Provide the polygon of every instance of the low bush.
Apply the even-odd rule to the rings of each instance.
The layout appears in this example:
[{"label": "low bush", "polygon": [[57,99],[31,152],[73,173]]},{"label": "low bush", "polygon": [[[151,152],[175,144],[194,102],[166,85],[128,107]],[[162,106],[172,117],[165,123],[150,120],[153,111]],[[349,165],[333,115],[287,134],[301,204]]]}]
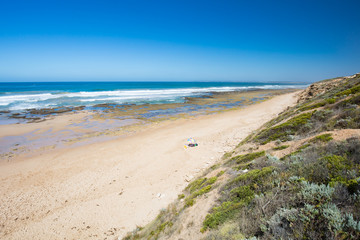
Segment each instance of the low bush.
[{"label": "low bush", "polygon": [[329,134],[322,134],[317,136],[313,138],[308,142],[313,143],[321,142],[326,143],[332,140],[333,138],[332,139],[331,134],[327,133]]},{"label": "low bush", "polygon": [[329,103],[327,102],[329,101],[322,101],[314,104],[308,105],[307,105],[298,109],[299,112],[300,110],[300,112],[314,109],[324,106]]},{"label": "low bush", "polygon": [[243,155],[239,155],[231,158],[228,162],[229,163],[234,163],[238,164],[242,163],[246,163],[262,156],[265,156],[265,151],[262,151],[258,152],[250,153]]},{"label": "low bush", "polygon": [[195,202],[195,198],[211,191],[212,190],[212,186],[216,181],[218,177],[216,176],[215,176],[208,179],[206,178],[201,178],[194,181],[187,186],[186,189],[190,193],[185,199],[185,203],[184,207],[186,208],[187,207],[193,206]]},{"label": "low bush", "polygon": [[289,136],[289,135],[293,135],[299,132],[309,121],[312,116],[315,112],[314,110],[314,112],[310,112],[301,114],[292,118],[286,122],[274,127],[267,129],[266,129],[261,132],[255,137],[255,141],[259,142],[261,144],[265,144],[271,141],[273,141],[279,139],[283,141],[287,141]]},{"label": "low bush", "polygon": [[283,145],[281,146],[275,147],[272,149],[276,151],[285,149],[289,147],[289,145]]},{"label": "low bush", "polygon": [[204,231],[208,229],[209,228],[214,228],[235,216],[236,213],[238,209],[246,205],[242,202],[236,202],[226,201],[228,202],[224,202],[219,206],[212,209],[210,214],[207,215],[203,223],[203,226],[202,231]]},{"label": "low bush", "polygon": [[248,172],[244,174],[238,176],[233,179],[226,185],[229,189],[229,187],[237,184],[246,184],[250,182],[253,183],[261,184],[262,179],[266,176],[272,173],[272,172],[275,168],[271,166],[269,167],[265,167],[261,169],[255,169]]},{"label": "low bush", "polygon": [[360,84],[357,85],[349,89],[343,91],[336,94],[334,95],[337,96],[341,96],[353,94],[360,92]]}]

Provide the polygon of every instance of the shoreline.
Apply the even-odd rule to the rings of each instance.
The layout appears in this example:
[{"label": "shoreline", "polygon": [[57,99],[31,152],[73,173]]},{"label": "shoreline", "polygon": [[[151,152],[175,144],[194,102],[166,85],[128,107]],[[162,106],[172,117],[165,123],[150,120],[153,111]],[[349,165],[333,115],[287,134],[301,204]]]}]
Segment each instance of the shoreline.
[{"label": "shoreline", "polygon": [[98,106],[92,110],[87,110],[83,108],[79,108],[75,111],[61,113],[56,115],[48,114],[49,109],[40,109],[36,112],[46,112],[44,115],[28,116],[31,120],[34,116],[43,120],[36,122],[33,121],[15,124],[0,125],[0,161],[12,161],[20,157],[30,157],[39,152],[50,151],[56,148],[66,149],[95,142],[105,141],[121,137],[125,137],[135,133],[155,123],[157,124],[164,121],[173,121],[181,118],[188,119],[204,115],[216,114],[220,112],[236,110],[265,100],[282,93],[287,92],[293,92],[293,89],[283,89],[279,90],[255,90],[243,92],[238,91],[217,93],[213,93],[211,96],[186,98],[184,103],[160,104],[125,105],[121,104],[103,104]]},{"label": "shoreline", "polygon": [[[271,99],[235,110],[188,118],[180,118],[169,121],[162,121],[151,124],[146,129],[117,139],[80,146],[66,150],[58,149],[29,158],[0,163],[2,214],[1,216],[3,239],[35,238],[68,239],[78,238],[101,239],[122,235],[140,225],[144,224],[157,215],[158,211],[176,198],[178,194],[192,178],[221,158],[225,152],[230,150],[251,132],[283,110],[288,106],[296,103],[296,92],[271,97]],[[184,149],[184,145],[188,137],[194,137],[199,143],[199,147]]]},{"label": "shoreline", "polygon": [[[251,95],[254,101],[260,100],[264,97],[268,97],[272,95],[276,95],[280,92],[291,92],[299,90],[294,88],[285,88],[283,89],[260,89],[238,90],[219,92],[212,92],[204,93],[204,95],[194,96],[184,96],[182,101],[171,103],[167,102],[159,103],[117,103],[113,102],[96,104],[87,106],[86,105],[76,106],[62,106],[47,108],[31,108],[19,110],[9,110],[11,109],[0,110],[0,125],[24,124],[29,123],[39,123],[60,116],[82,112],[90,112],[105,113],[111,111],[123,111],[136,109],[138,110],[146,108],[155,109],[161,109],[163,105],[171,109],[180,106],[192,104],[201,105],[205,105],[210,108],[211,104],[222,103],[234,103],[228,106],[224,105],[221,107],[230,108],[235,105],[239,105],[244,100],[251,100]],[[231,99],[229,102],[228,95]]]}]

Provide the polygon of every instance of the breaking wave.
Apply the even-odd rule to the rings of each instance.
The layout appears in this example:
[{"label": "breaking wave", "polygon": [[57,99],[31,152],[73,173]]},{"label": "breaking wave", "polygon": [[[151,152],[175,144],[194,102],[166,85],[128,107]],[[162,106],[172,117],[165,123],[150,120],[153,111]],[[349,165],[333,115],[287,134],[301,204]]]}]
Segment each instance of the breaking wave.
[{"label": "breaking wave", "polygon": [[257,86],[224,87],[185,88],[160,89],[151,89],[145,90],[141,89],[131,90],[95,91],[63,92],[46,92],[29,94],[8,92],[0,95],[0,110],[22,110],[32,108],[59,107],[62,106],[78,106],[82,105],[89,106],[102,103],[115,103],[119,104],[132,103],[138,104],[143,103],[155,103],[178,102],[183,102],[185,97],[198,96],[206,95],[215,92],[247,91],[253,89],[277,89],[300,88],[306,87],[304,85],[261,85]]}]

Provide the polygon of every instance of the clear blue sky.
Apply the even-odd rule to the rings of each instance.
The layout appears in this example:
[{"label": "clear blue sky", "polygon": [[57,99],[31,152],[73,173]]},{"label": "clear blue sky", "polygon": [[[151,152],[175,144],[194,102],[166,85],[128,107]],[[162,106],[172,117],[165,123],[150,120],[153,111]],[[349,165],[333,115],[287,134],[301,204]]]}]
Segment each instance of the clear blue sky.
[{"label": "clear blue sky", "polygon": [[162,1],[136,0],[109,1],[75,0],[57,0],[36,1],[0,0],[0,81],[44,81],[67,80],[201,80],[234,81],[315,81],[336,76],[349,75],[360,71],[360,20],[359,15],[360,1],[321,0],[247,1],[209,1],[166,0]]}]

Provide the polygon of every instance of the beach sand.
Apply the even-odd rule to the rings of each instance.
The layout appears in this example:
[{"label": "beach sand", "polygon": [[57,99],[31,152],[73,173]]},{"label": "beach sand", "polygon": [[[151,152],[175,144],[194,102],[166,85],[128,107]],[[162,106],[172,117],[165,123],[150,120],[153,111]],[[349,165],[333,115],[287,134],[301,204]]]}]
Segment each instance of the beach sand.
[{"label": "beach sand", "polygon": [[[203,170],[219,161],[224,153],[231,150],[250,133],[291,105],[295,104],[298,91],[273,97],[269,100],[240,109],[209,115],[169,121],[155,122],[143,130],[131,135],[111,140],[65,149],[54,149],[49,152],[36,151],[31,157],[20,157],[11,161],[0,161],[0,239],[115,239],[138,226],[144,225],[150,221],[164,208],[175,199],[191,180]],[[72,114],[56,118],[58,128],[65,126],[64,121],[73,121]],[[197,148],[183,148],[189,136],[195,138],[199,144]],[[27,127],[40,129],[49,124],[45,121]],[[19,131],[20,134],[27,131],[26,124],[10,131]]]}]

